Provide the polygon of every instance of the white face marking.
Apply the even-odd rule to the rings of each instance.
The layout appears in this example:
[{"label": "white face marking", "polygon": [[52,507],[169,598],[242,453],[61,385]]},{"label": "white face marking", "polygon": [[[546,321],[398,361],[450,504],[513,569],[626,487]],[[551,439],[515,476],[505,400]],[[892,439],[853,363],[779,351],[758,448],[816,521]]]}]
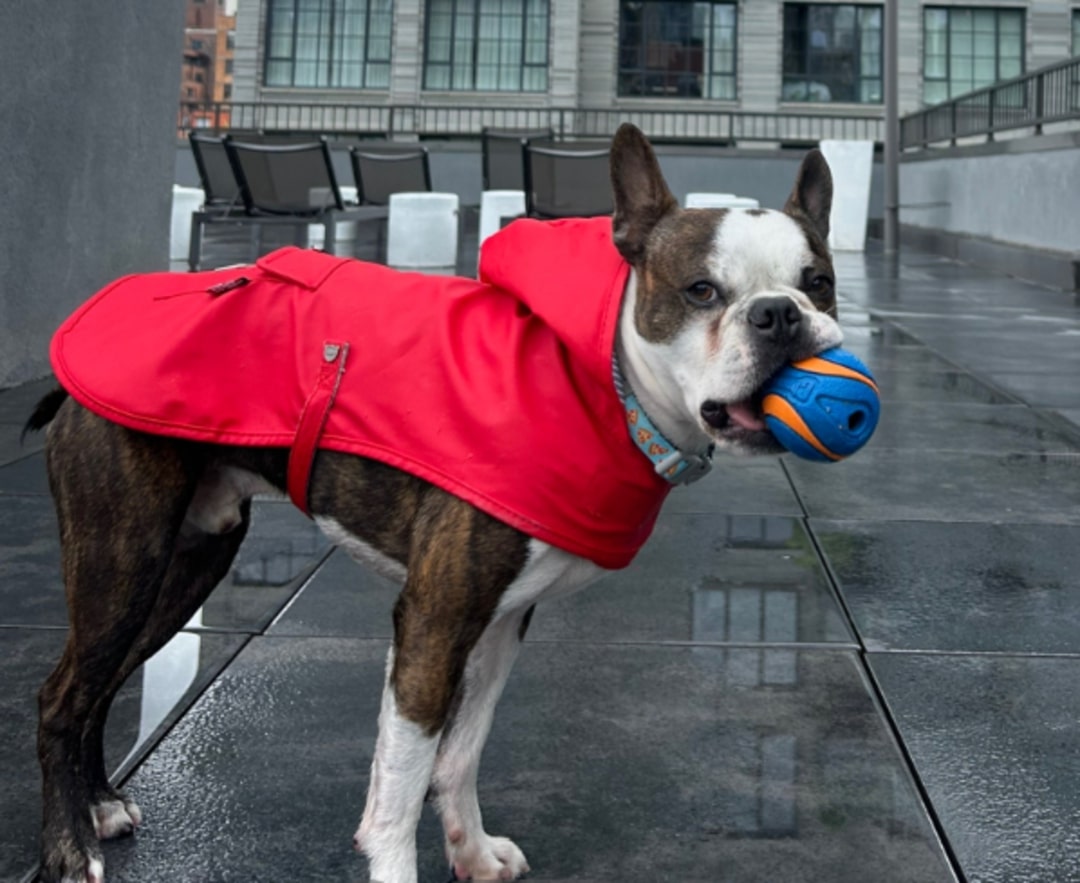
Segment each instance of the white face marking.
[{"label": "white face marking", "polygon": [[769,211],[763,214],[751,214],[745,209],[728,213],[716,232],[713,253],[708,262],[714,277],[732,297],[720,326],[721,345],[717,353],[705,353],[691,396],[698,403],[711,399],[722,402],[740,401],[751,395],[779,365],[772,365],[762,374],[758,353],[758,342],[746,317],[756,298],[781,295],[791,298],[799,307],[807,329],[802,339],[802,350],[785,354],[792,360],[806,357],[842,342],[842,332],[834,319],[817,310],[808,296],[799,289],[804,268],[813,265],[814,258],[802,229],[794,220],[781,212]]},{"label": "white face marking", "polygon": [[803,268],[814,261],[802,228],[789,216],[777,211],[750,214],[748,209],[729,210],[718,228],[708,265],[715,278],[729,290],[741,296],[764,291],[797,290]]},{"label": "white face marking", "polygon": [[[777,452],[764,433],[751,433],[738,427],[718,434],[707,429],[699,413],[703,402],[735,403],[749,399],[783,362],[807,357],[842,342],[842,331],[832,318],[816,309],[810,299],[799,288],[804,268],[813,265],[814,257],[802,228],[790,216],[774,211],[729,210],[717,227],[706,263],[711,280],[718,284],[727,301],[723,311],[704,309],[689,319],[674,337],[662,343],[649,342],[636,333],[632,312],[637,289],[629,286],[620,323],[619,355],[629,380],[651,418],[676,445],[685,450],[697,450],[712,441],[719,447],[739,451]],[[759,298],[789,297],[800,309],[802,330],[794,344],[786,348],[765,346],[747,317],[750,309]]]}]

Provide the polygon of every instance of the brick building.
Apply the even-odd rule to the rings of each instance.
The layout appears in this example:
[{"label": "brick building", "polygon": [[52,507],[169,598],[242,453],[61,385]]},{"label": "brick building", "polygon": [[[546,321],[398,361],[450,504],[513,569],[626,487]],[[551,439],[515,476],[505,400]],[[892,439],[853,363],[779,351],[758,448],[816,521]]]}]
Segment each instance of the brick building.
[{"label": "brick building", "polygon": [[[183,56],[180,91],[182,127],[198,127],[211,124],[214,111],[184,105],[203,105],[213,102],[227,102],[233,100],[233,57],[236,21],[236,0],[187,0],[186,6]],[[222,118],[220,124],[227,125],[227,117]]]}]

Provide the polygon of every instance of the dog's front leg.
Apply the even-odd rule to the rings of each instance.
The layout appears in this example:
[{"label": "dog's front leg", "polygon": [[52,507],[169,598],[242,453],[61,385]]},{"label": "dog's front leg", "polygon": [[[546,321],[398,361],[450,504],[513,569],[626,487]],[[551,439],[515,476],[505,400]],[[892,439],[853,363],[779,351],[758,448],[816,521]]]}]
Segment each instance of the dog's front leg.
[{"label": "dog's front leg", "polygon": [[526,623],[523,614],[507,615],[489,626],[470,656],[456,712],[444,733],[440,744],[432,783],[436,807],[442,820],[447,857],[457,880],[512,880],[529,870],[525,857],[515,843],[504,837],[491,837],[484,829],[477,794],[477,782],[481,753],[491,727],[495,708],[518,652]]},{"label": "dog's front leg", "polygon": [[387,673],[379,719],[379,729],[366,804],[362,820],[354,839],[355,845],[367,855],[370,863],[371,883],[417,883],[417,859],[415,834],[434,764],[441,731],[432,732],[404,716],[400,711],[395,688],[395,654],[392,648],[387,660]]},{"label": "dog's front leg", "polygon": [[502,596],[527,564],[527,537],[447,493],[432,489],[425,493],[412,520],[405,586],[394,609],[394,646],[389,660],[367,804],[355,841],[370,860],[372,880],[381,883],[414,883],[417,879],[415,831],[433,771],[439,744],[475,647],[493,620]]}]

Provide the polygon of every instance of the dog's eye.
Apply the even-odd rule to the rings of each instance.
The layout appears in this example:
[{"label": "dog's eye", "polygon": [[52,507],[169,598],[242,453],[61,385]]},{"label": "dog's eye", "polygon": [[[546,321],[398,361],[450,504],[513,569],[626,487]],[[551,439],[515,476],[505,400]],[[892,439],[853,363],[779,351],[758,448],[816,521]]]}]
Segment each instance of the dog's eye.
[{"label": "dog's eye", "polygon": [[812,275],[812,271],[804,270],[802,290],[812,296],[822,296],[831,293],[833,286],[833,281],[829,276],[822,274]]},{"label": "dog's eye", "polygon": [[716,287],[710,283],[705,281],[697,281],[691,285],[684,291],[684,295],[690,303],[696,306],[711,306],[720,302],[720,295]]}]

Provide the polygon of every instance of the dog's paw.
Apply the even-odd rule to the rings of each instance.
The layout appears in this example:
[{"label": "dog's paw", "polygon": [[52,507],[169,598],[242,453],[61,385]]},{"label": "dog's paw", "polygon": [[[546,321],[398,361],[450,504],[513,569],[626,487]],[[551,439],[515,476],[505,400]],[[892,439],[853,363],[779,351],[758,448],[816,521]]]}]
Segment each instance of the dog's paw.
[{"label": "dog's paw", "polygon": [[91,859],[87,862],[85,871],[74,876],[66,875],[62,878],[62,883],[104,883],[104,865],[102,861],[97,859]]},{"label": "dog's paw", "polygon": [[95,834],[100,841],[132,834],[142,821],[142,812],[134,801],[117,795],[116,798],[101,800],[90,808]]},{"label": "dog's paw", "polygon": [[466,837],[463,833],[455,837],[453,832],[447,842],[447,853],[455,878],[460,881],[508,881],[516,879],[530,870],[523,852],[509,839],[502,837],[492,837],[482,832],[478,836]]},{"label": "dog's paw", "polygon": [[104,883],[104,864],[101,858],[89,854],[77,852],[71,852],[57,857],[52,861],[46,861],[43,865],[39,879],[43,881],[56,881],[56,883]]}]

